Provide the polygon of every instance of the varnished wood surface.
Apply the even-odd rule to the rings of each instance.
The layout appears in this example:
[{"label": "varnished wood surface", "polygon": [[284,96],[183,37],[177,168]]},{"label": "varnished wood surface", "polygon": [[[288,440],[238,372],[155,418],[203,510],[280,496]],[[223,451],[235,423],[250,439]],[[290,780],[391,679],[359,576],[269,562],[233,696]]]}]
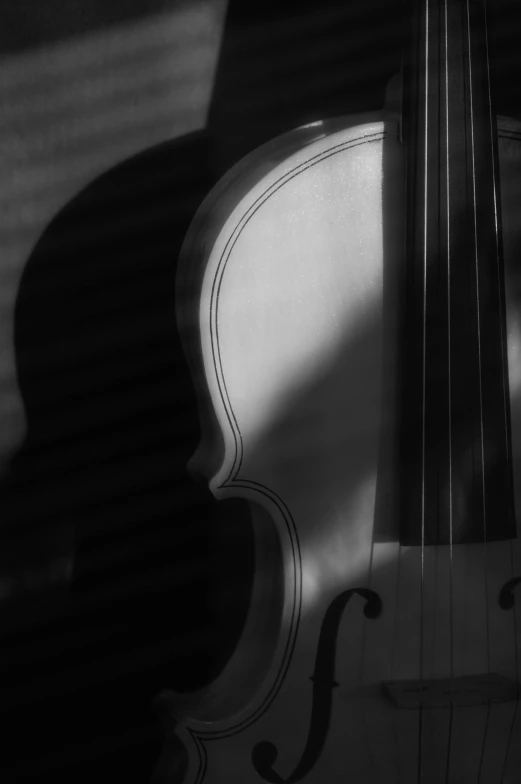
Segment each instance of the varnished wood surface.
[{"label": "varnished wood surface", "polygon": [[[203,446],[216,447],[215,431],[222,432],[222,449],[200,450],[196,460],[218,498],[240,496],[267,511],[255,523],[257,541],[273,554],[256,573],[257,600],[234,656],[216,681],[187,700],[168,693],[163,701],[171,716],[171,729],[186,748],[186,774],[173,780],[189,784],[257,781],[260,771],[270,781],[287,780],[294,770],[302,773],[304,782],[342,782],[348,772],[354,784],[417,781],[419,711],[397,711],[380,693],[384,681],[474,676],[493,671],[517,683],[519,610],[507,613],[498,606],[499,590],[521,567],[518,542],[489,542],[487,546],[427,547],[423,564],[420,547],[400,547],[396,473],[398,304],[403,278],[403,155],[396,124],[378,116],[343,130],[308,128],[309,144],[280,162],[271,146],[264,150],[264,160],[275,168],[264,174],[262,149],[231,172],[215,199],[209,197],[187,239],[180,267],[180,288],[186,290],[186,276],[204,272],[199,292],[181,320],[183,334],[200,334],[203,354],[193,362],[205,363],[206,391],[219,426],[203,431]],[[515,700],[502,704],[427,711],[423,714],[421,780],[442,784],[449,764],[450,782],[495,784],[501,780],[515,784],[521,748]],[[521,125],[513,121],[499,120],[513,436],[514,476],[519,475],[521,456],[518,353],[520,311],[518,259],[521,235],[516,209],[521,159]],[[383,603],[382,617],[364,619],[360,600],[347,595],[358,586],[376,591]],[[346,605],[337,626],[322,632],[330,611],[345,593]],[[314,684],[333,691],[329,708],[315,707]],[[322,669],[319,652],[322,640],[331,646],[332,668]],[[168,744],[156,780],[170,764]],[[266,742],[274,744],[275,757],[260,752]],[[281,154],[292,147],[283,136],[279,143]],[[422,572],[425,596],[420,602]],[[267,625],[279,614],[278,626]]]}]

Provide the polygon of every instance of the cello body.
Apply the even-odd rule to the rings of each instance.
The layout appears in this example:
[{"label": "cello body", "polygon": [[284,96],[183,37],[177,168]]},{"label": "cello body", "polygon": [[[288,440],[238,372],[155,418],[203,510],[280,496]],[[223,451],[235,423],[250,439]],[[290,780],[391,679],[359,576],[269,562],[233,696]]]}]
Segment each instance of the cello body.
[{"label": "cello body", "polygon": [[[315,124],[278,138],[239,163],[215,188],[200,208],[184,244],[178,282],[180,329],[197,386],[203,436],[191,468],[207,477],[216,499],[241,496],[251,504],[256,558],[251,604],[237,649],[218,678],[201,692],[180,695],[168,690],[160,696],[167,739],[153,781],[192,784],[252,784],[262,782],[411,784],[416,783],[515,784],[521,775],[521,714],[517,686],[521,655],[521,602],[505,610],[497,602],[503,585],[521,573],[521,550],[518,539],[424,548],[400,545],[396,484],[399,385],[400,308],[404,271],[404,152],[398,119],[390,112]],[[521,328],[521,124],[501,117],[498,121],[514,480],[517,508],[521,508]],[[420,673],[433,694],[425,710],[406,699]],[[458,698],[447,704],[443,684],[456,677]]]}]

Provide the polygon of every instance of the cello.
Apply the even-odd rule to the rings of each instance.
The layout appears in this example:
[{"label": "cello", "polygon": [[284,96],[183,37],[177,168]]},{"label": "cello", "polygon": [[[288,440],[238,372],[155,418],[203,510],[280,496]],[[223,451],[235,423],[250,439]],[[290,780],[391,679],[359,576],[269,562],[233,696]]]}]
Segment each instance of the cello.
[{"label": "cello", "polygon": [[215,498],[242,497],[250,504],[255,536],[255,572],[250,606],[239,642],[224,670],[208,687],[187,695],[165,690],[158,699],[167,738],[153,781],[192,784],[294,784],[367,784],[515,784],[521,776],[521,710],[519,706],[519,670],[521,663],[521,550],[515,512],[521,502],[521,293],[516,266],[521,237],[517,210],[521,169],[521,124],[495,115],[492,109],[485,0],[417,0],[412,4],[411,43],[405,58],[402,90],[390,89],[384,112],[319,122],[279,137],[247,156],[220,181],[199,209],[184,243],[178,278],[178,320],[198,393],[203,437],[191,467],[207,477]]}]

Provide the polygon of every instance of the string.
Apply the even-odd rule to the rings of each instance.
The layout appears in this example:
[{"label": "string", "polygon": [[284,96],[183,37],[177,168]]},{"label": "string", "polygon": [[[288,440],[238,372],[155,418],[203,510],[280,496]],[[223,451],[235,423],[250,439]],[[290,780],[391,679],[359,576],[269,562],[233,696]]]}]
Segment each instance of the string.
[{"label": "string", "polygon": [[[487,667],[490,675],[490,640],[488,594],[487,522],[486,498],[485,493],[485,473],[482,398],[482,381],[481,352],[479,355],[481,432],[483,498],[484,548],[486,619],[487,649]],[[498,240],[499,236],[494,151],[493,146],[491,150],[492,161],[496,254],[500,315],[500,338],[502,357],[502,378],[503,386],[506,446],[508,456],[508,431],[506,394],[504,372],[505,355],[504,350],[503,318],[501,296],[501,289]],[[479,334],[480,324],[477,233],[476,197],[474,153],[473,114],[472,91],[472,69],[470,43],[470,17],[469,0],[467,0],[467,10],[469,51],[470,95],[472,143],[472,161],[474,212],[475,249],[476,253],[476,281],[478,316],[478,347],[480,350]],[[490,126],[490,138],[493,139],[493,130],[491,104],[487,22],[486,17],[486,2],[483,0],[483,9],[485,25],[486,66],[488,95],[488,102]],[[485,730],[483,740],[479,774],[481,776],[487,732],[488,733],[491,704],[489,699]],[[501,778],[503,779],[510,744],[517,705],[510,728],[510,736],[506,751]],[[516,641],[516,671],[517,669],[517,639]]]},{"label": "string", "polygon": [[451,236],[450,211],[449,135],[448,60],[448,15],[447,0],[445,0],[444,8],[445,14],[444,21],[445,27],[445,90],[446,172],[446,210],[447,274],[448,352],[448,413],[449,435],[449,616],[450,662],[450,702],[449,735],[447,747],[446,774],[446,782],[449,776],[452,733],[453,705],[453,500],[452,477],[452,421],[451,388],[451,261],[450,240]]},{"label": "string", "polygon": [[[485,476],[483,411],[482,396],[482,371],[481,348],[480,318],[479,274],[478,255],[477,222],[475,164],[474,131],[473,98],[472,91],[472,63],[470,37],[470,15],[469,0],[467,0],[467,31],[469,54],[469,85],[471,121],[472,180],[472,187],[474,218],[474,232],[476,279],[477,318],[478,330],[478,355],[480,406],[480,424],[481,446],[483,522],[484,530],[484,564],[485,586],[485,606],[487,649],[487,669],[490,676],[490,639],[488,597],[487,523]],[[481,773],[487,734],[489,726],[490,699],[487,714],[486,727],[482,744],[482,754],[480,762],[480,777]]]},{"label": "string", "polygon": [[[505,348],[506,341],[504,333],[504,318],[502,298],[500,294],[499,298],[500,318],[500,331],[502,358],[502,374],[504,409],[504,427],[506,450],[510,463],[510,455],[508,430],[507,407],[507,387],[504,370],[507,365],[506,363]],[[499,229],[496,184],[496,168],[493,148],[491,151],[491,158],[493,177],[493,195],[495,228],[496,250],[496,264],[498,280],[498,289],[501,294],[501,289],[499,241]],[[485,41],[486,63],[487,85],[489,118],[490,138],[494,139],[494,127],[492,109],[490,78],[490,71],[488,37],[487,8],[486,0],[483,0],[483,11],[485,19]]]},{"label": "string", "polygon": [[421,780],[422,754],[423,706],[421,696],[423,692],[424,626],[423,620],[424,608],[424,567],[425,545],[425,434],[426,412],[426,325],[427,283],[427,208],[428,164],[428,124],[429,120],[428,107],[429,51],[429,0],[425,0],[425,110],[424,153],[424,205],[423,228],[424,232],[423,253],[423,345],[422,368],[422,482],[421,505],[421,569],[420,592],[420,696],[419,722],[418,763],[417,775],[419,784]]},{"label": "string", "polygon": [[487,668],[490,675],[490,645],[488,599],[487,541],[487,520],[485,474],[484,442],[483,405],[482,380],[481,333],[480,320],[479,262],[478,248],[476,184],[475,161],[474,118],[472,80],[472,65],[470,31],[470,15],[469,0],[466,0],[469,73],[469,97],[471,121],[471,152],[472,174],[472,187],[474,230],[475,263],[478,347],[479,400],[480,408],[480,429],[481,451],[483,521],[484,533],[484,547],[486,610],[487,660]]}]

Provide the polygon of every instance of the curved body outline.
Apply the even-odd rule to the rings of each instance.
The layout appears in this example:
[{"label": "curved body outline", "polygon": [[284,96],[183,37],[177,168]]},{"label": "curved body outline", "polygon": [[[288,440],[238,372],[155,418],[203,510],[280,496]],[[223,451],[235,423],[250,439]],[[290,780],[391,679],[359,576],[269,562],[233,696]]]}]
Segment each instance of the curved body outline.
[{"label": "curved body outline", "polygon": [[[370,142],[381,146],[386,133],[390,132],[397,145],[396,123],[373,114],[371,123],[355,128],[350,120],[334,121],[330,135],[326,126],[300,130],[268,145],[237,166],[203,205],[185,244],[185,275],[197,278],[196,268],[204,271],[192,291],[201,291],[201,306],[195,323],[190,321],[190,307],[184,307],[184,334],[200,330],[207,337],[198,348],[199,360],[194,374],[199,380],[199,393],[205,426],[201,447],[194,460],[194,467],[209,478],[212,491],[217,498],[238,495],[265,510],[258,515],[259,543],[269,515],[282,545],[283,589],[279,596],[281,605],[280,624],[269,654],[258,665],[258,677],[249,692],[246,687],[244,702],[228,702],[227,693],[231,687],[240,690],[243,674],[240,662],[253,640],[253,628],[248,621],[235,655],[216,682],[200,693],[186,697],[172,694],[168,696],[169,711],[175,719],[175,732],[187,748],[189,761],[181,779],[198,783],[208,779],[207,751],[216,741],[237,736],[259,723],[259,738],[267,735],[260,721],[283,686],[291,663],[303,611],[302,602],[303,578],[298,527],[300,518],[276,487],[264,480],[269,474],[261,464],[257,479],[253,468],[259,467],[249,453],[244,456],[244,434],[226,383],[226,360],[222,358],[218,318],[224,277],[235,242],[258,208],[293,178],[329,157]],[[337,586],[323,590],[325,606],[342,591]],[[227,780],[244,782],[244,771],[235,773],[232,767]],[[503,135],[518,140],[519,130],[509,125]],[[308,143],[299,153],[291,149],[301,144],[307,133]],[[314,623],[312,636],[316,645],[318,625]],[[302,742],[301,735],[296,743],[301,754]],[[255,744],[247,743],[250,754]],[[373,489],[371,503],[376,503]],[[186,273],[188,263],[193,268]],[[258,583],[255,589],[263,593]]]}]

